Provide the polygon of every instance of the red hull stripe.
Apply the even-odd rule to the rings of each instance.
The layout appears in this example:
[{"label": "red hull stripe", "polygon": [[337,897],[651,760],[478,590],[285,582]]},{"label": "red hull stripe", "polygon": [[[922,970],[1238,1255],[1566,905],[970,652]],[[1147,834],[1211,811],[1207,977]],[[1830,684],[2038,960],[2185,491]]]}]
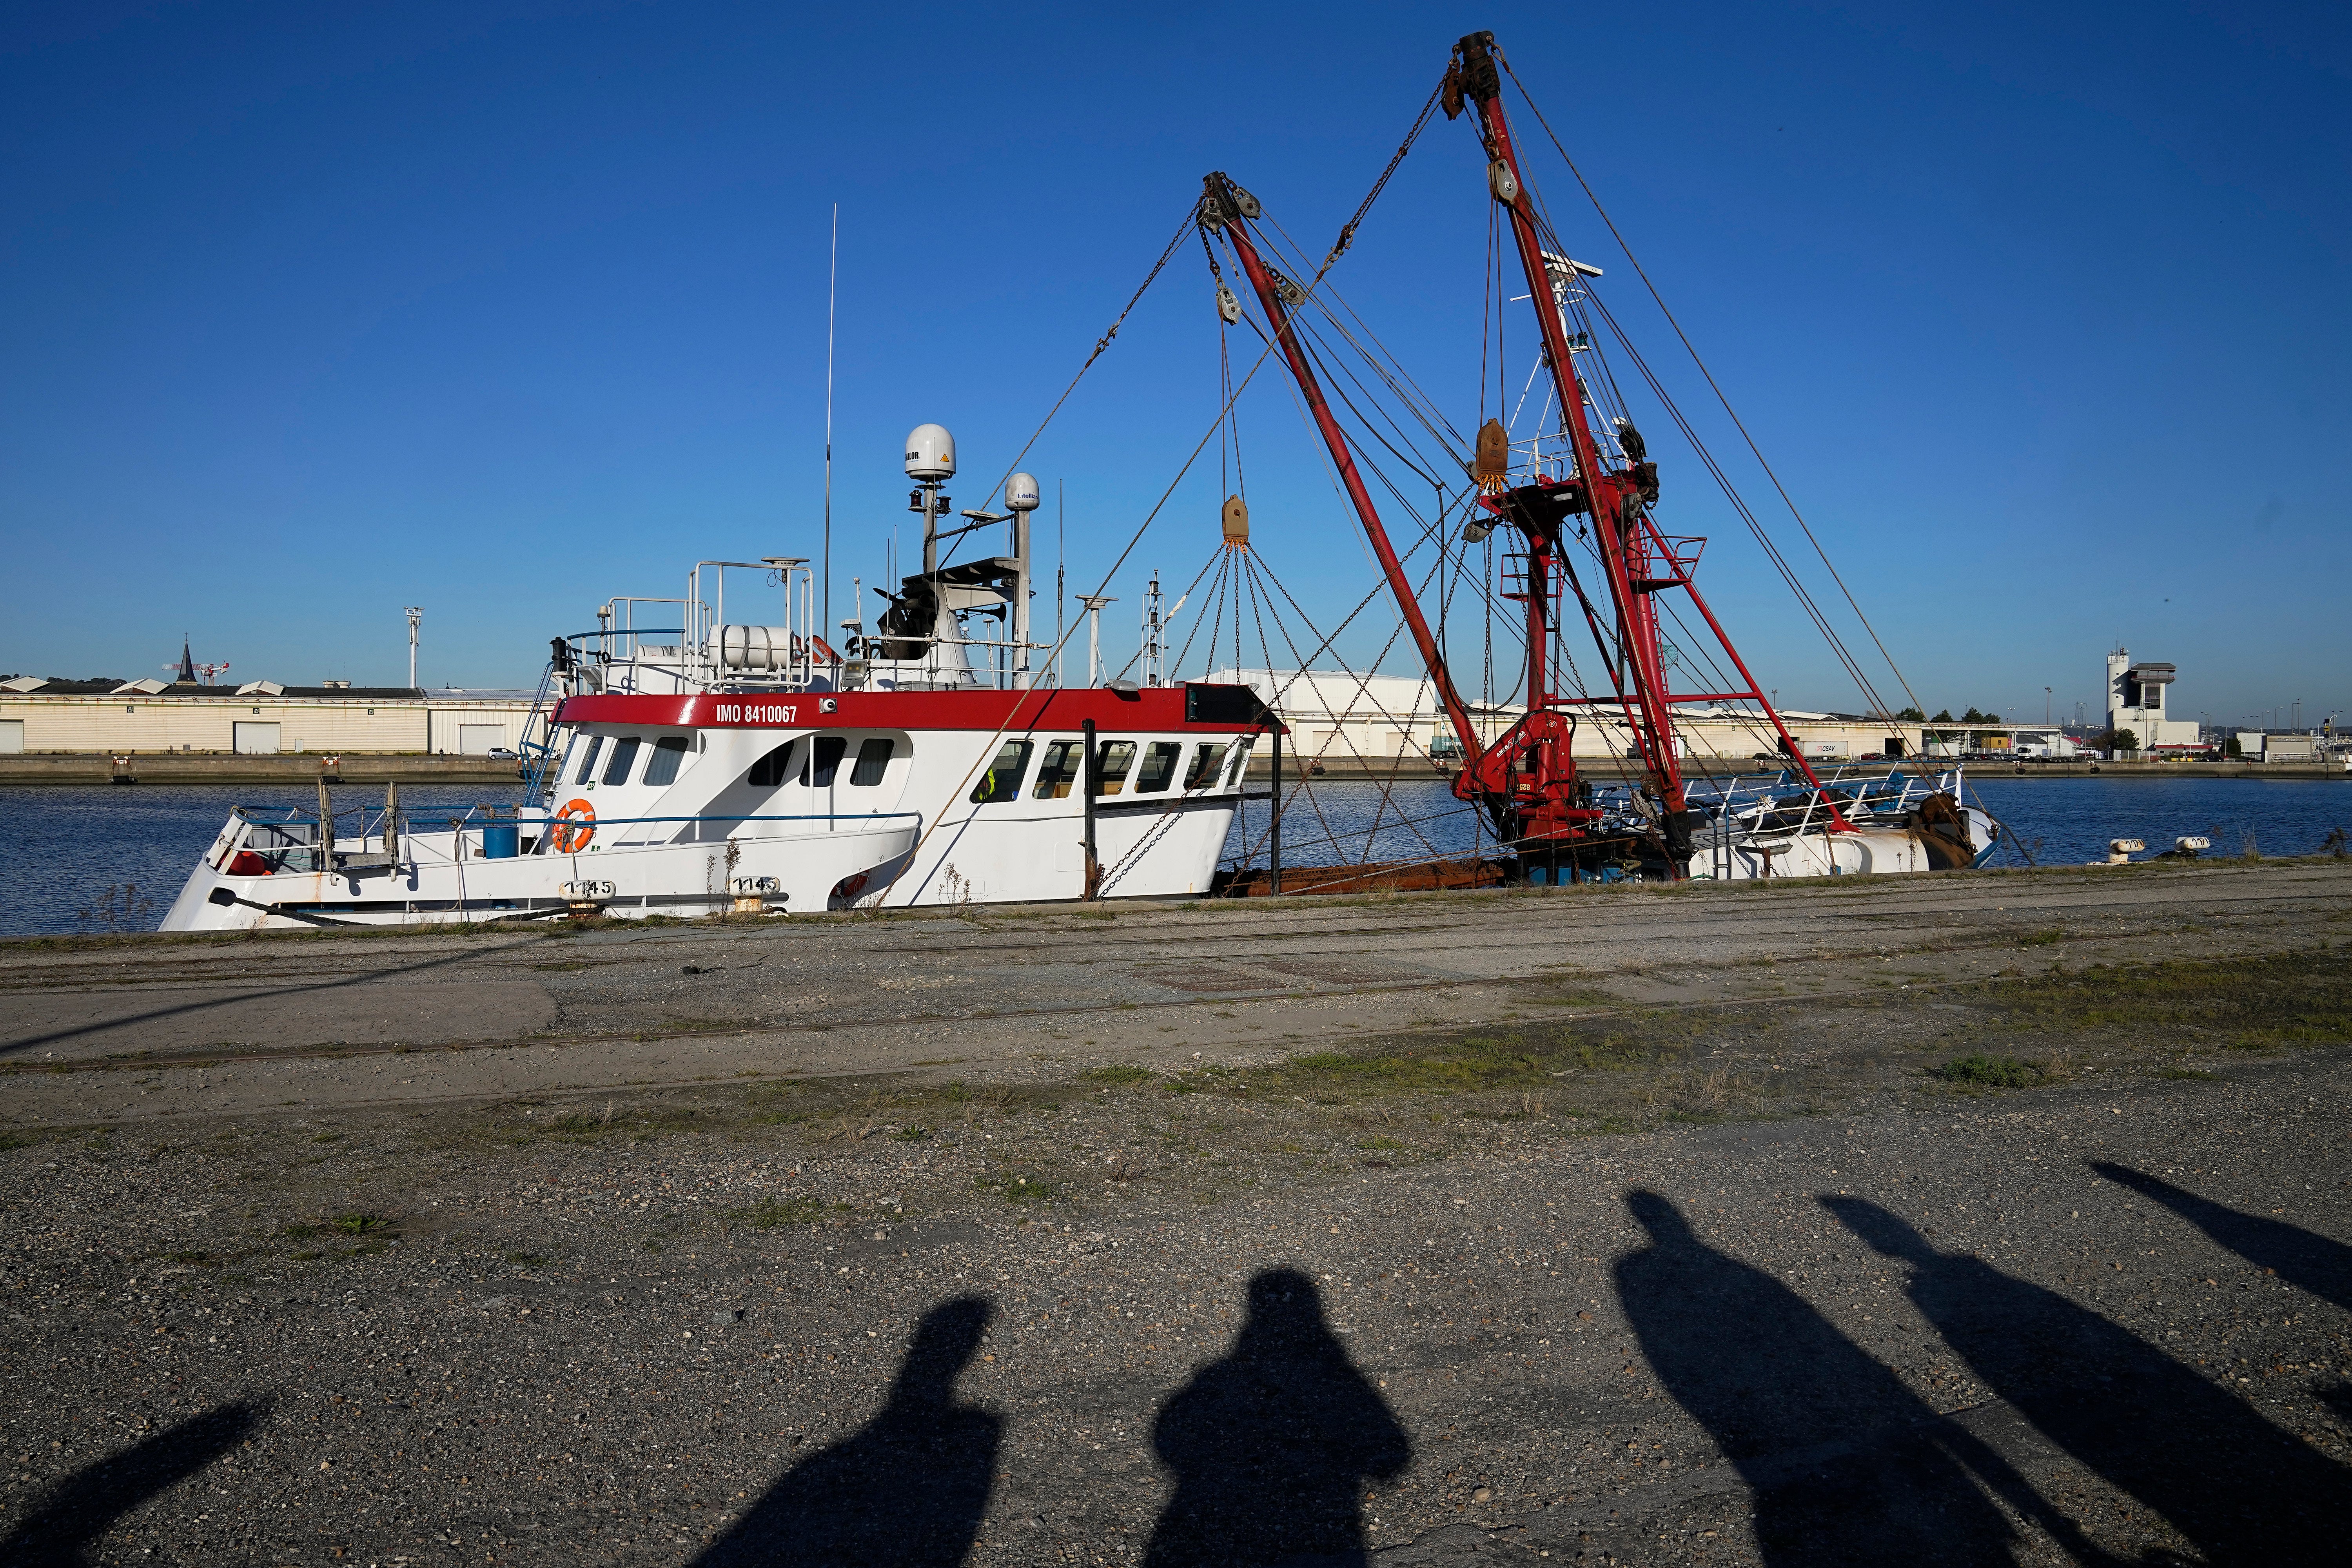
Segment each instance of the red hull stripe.
[{"label": "red hull stripe", "polygon": [[992,731],[1076,731],[1090,718],[1106,732],[1247,732],[1256,726],[1240,722],[1186,722],[1184,688],[1144,688],[1129,696],[1100,689],[1058,689],[1047,690],[877,691],[697,694],[677,696],[584,695],[565,700],[555,715],[559,723],[637,727],[822,729]]}]

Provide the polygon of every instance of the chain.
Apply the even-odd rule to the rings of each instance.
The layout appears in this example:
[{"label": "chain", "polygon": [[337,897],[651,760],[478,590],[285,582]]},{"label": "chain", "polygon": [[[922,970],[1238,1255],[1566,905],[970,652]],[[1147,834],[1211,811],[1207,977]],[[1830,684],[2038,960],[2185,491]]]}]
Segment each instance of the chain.
[{"label": "chain", "polygon": [[1391,160],[1373,184],[1359,208],[1339,232],[1333,247],[1317,271],[1318,283],[1351,245],[1357,229],[1419,137],[1440,103],[1444,88],[1442,82],[1433,92]]}]

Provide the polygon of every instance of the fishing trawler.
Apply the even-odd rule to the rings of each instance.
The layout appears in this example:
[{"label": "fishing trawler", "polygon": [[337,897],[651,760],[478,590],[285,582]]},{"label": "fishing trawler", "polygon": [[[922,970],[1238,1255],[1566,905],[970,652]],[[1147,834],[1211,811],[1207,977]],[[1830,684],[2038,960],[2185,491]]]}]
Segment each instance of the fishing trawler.
[{"label": "fishing trawler", "polygon": [[[814,911],[896,905],[1197,896],[1211,889],[1253,747],[1274,722],[1248,689],[1196,682],[1149,687],[1123,679],[1074,689],[1035,682],[1029,625],[1029,515],[1038,504],[1035,480],[1017,473],[1004,485],[1008,513],[971,512],[970,530],[1010,524],[1009,553],[942,565],[946,481],[955,474],[955,442],[941,426],[924,425],[908,437],[907,467],[926,526],[924,570],[904,579],[870,635],[853,617],[838,653],[816,628],[813,576],[803,558],[696,563],[679,597],[619,596],[601,607],[597,630],[555,639],[525,742],[525,804],[422,825],[401,810],[395,787],[381,808],[336,809],[322,784],[317,811],[237,807],[205,855],[163,924],[170,931]],[[747,573],[767,615],[730,621],[744,605]]]},{"label": "fishing trawler", "polygon": [[[1136,541],[1221,428],[1238,454],[1241,391],[1229,342],[1244,326],[1296,386],[1444,721],[1421,754],[1449,768],[1455,807],[1476,825],[1471,855],[1370,864],[1377,814],[1360,865],[1322,868],[1297,889],[1897,874],[1981,865],[2000,835],[1953,772],[1819,774],[1694,581],[1704,539],[1666,532],[1656,517],[1663,482],[1607,357],[1616,344],[1881,714],[1892,711],[1593,286],[1604,269],[1574,258],[1538,199],[1503,101],[1506,79],[1525,94],[1490,33],[1461,38],[1403,143],[1321,262],[1287,246],[1255,196],[1223,172],[1208,174],[1167,249],[1078,372],[1082,379],[1176,252],[1197,236],[1209,260],[1227,382],[1223,407]],[[1280,770],[1284,693],[1225,681],[1161,677],[1157,576],[1146,616],[1143,679],[1040,680],[1031,625],[1029,525],[1038,485],[1012,472],[960,526],[945,527],[956,448],[945,428],[925,424],[908,437],[905,464],[924,523],[923,570],[901,579],[871,632],[853,616],[837,653],[818,626],[805,558],[697,563],[681,596],[610,600],[594,632],[556,638],[527,739],[525,805],[420,823],[398,807],[302,812],[239,808],[225,826],[164,921],[165,930],[802,911],[927,904],[1280,893],[1286,808],[1316,786]],[[1536,342],[1517,408],[1495,405],[1467,437],[1342,301],[1329,280],[1394,171],[1440,111],[1475,129],[1489,207],[1487,275],[1513,254],[1528,293],[1486,289],[1492,363],[1506,363],[1507,303],[1530,302]],[[1251,554],[1245,491],[1223,501],[1207,641],[1214,660],[1229,597],[1235,667],[1245,611],[1274,666],[1266,623],[1306,612]],[[1467,593],[1485,607],[1486,647],[1519,645],[1511,688],[1467,700],[1443,646],[1451,602]],[[1695,705],[1748,727],[1777,768],[1756,775],[1697,755],[1679,715]],[[1276,763],[1262,830],[1229,847],[1253,751],[1265,742]],[[1605,731],[1631,779],[1580,770],[1578,729]],[[751,574],[774,612],[730,619],[727,574]],[[959,562],[940,547],[1003,525],[1007,553]],[[1565,632],[1581,622],[1605,679],[1581,678]],[[1417,526],[1398,550],[1365,475]],[[1277,626],[1288,647],[1334,647],[1334,632]],[[1344,420],[1324,393],[1336,364]],[[1420,595],[1439,584],[1435,629]]]}]

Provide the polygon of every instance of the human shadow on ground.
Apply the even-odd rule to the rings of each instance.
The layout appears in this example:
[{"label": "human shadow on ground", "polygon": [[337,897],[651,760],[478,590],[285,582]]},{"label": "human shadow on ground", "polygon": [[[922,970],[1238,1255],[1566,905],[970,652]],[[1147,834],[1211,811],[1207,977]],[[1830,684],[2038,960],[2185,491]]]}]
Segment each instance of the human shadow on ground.
[{"label": "human shadow on ground", "polygon": [[2041,1521],[2084,1563],[2106,1561],[1989,1446],[1936,1411],[1779,1279],[1703,1243],[1671,1203],[1653,1192],[1630,1193],[1627,1206],[1650,1235],[1651,1246],[1622,1258],[1614,1268],[1620,1299],[1648,1362],[1669,1394],[1706,1429],[1752,1490],[1758,1546],[1767,1564],[1984,1564],[2013,1562],[2017,1533],[1977,1481],[2018,1510]]},{"label": "human shadow on ground", "polygon": [[95,1559],[88,1549],[124,1514],[170,1487],[209,1466],[247,1436],[267,1409],[261,1403],[237,1403],[194,1416],[77,1472],[55,1488],[0,1545],[0,1562],[17,1568],[63,1568]]},{"label": "human shadow on ground", "polygon": [[1910,1298],[1977,1377],[2073,1458],[2163,1517],[2192,1542],[2207,1564],[2342,1563],[2346,1522],[2352,1520],[2352,1474],[2263,1417],[2250,1405],[2123,1328],[2054,1292],[2001,1273],[1976,1258],[1939,1252],[1907,1223],[1874,1204],[1846,1196],[1824,1196],[1821,1201],[1877,1251],[1912,1265]]},{"label": "human shadow on ground", "polygon": [[834,1568],[946,1568],[965,1560],[988,1504],[1003,1423],[999,1416],[958,1400],[957,1381],[977,1352],[994,1309],[983,1299],[966,1295],[935,1308],[919,1322],[886,1408],[856,1434],[796,1464],[697,1561],[709,1568],[784,1568],[799,1564]]},{"label": "human shadow on ground", "polygon": [[1292,1269],[1261,1271],[1250,1282],[1248,1315],[1226,1356],[1204,1369],[1164,1404],[1154,1424],[1154,1448],[1177,1478],[1173,1494],[1155,1526],[1144,1560],[1147,1568],[1244,1568],[1293,1561],[1333,1568],[1366,1563],[1360,1500],[1366,1479],[1385,1481],[1402,1472],[1412,1458],[1411,1443],[1381,1394],[1360,1373],[1324,1321],[1319,1292],[1311,1279]]},{"label": "human shadow on ground", "polygon": [[2103,1176],[2162,1204],[2199,1228],[2219,1245],[2307,1291],[2352,1311],[2352,1247],[2281,1221],[2232,1209],[2133,1168],[2107,1162],[2092,1162],[2092,1169]]}]

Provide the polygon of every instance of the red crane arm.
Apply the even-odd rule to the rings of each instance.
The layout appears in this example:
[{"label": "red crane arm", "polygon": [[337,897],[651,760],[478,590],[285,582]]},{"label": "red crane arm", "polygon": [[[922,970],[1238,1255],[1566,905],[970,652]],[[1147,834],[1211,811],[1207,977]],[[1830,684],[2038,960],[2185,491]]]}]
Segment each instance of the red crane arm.
[{"label": "red crane arm", "polygon": [[1685,799],[1674,742],[1655,617],[1640,564],[1646,552],[1628,500],[1635,493],[1628,475],[1604,472],[1584,409],[1583,388],[1577,374],[1533,209],[1502,103],[1498,72],[1491,56],[1492,34],[1481,32],[1462,39],[1459,89],[1478,106],[1481,134],[1490,157],[1489,187],[1508,214],[1582,486],[1583,507],[1590,514],[1619,621],[1623,669],[1631,681],[1629,712],[1654,791],[1665,812],[1683,811]]},{"label": "red crane arm", "polygon": [[1223,174],[1213,174],[1205,179],[1207,217],[1222,224],[1252,285],[1351,501],[1435,688],[1437,698],[1467,758],[1477,756],[1486,748],[1458,692],[1375,507],[1362,481],[1341,428],[1332,415],[1292,322],[1282,293],[1254,244],[1235,188]]}]

